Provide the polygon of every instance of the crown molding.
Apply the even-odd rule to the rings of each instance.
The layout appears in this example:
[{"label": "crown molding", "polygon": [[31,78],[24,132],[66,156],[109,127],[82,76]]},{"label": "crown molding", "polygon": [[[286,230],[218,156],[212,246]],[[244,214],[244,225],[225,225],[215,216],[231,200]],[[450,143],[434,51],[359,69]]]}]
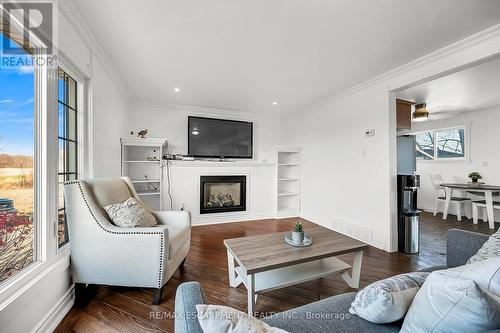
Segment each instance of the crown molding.
[{"label": "crown molding", "polygon": [[142,106],[146,107],[167,109],[190,112],[197,113],[207,113],[223,115],[261,115],[274,116],[279,117],[284,115],[282,114],[268,114],[268,113],[234,109],[219,108],[200,106],[180,104],[176,104],[163,101],[155,101],[143,99],[134,98],[131,103],[135,106]]},{"label": "crown molding", "polygon": [[[105,71],[116,84],[125,96],[130,96],[130,91],[118,72],[107,56],[104,50],[90,30],[86,21],[80,13],[72,0],[65,0],[63,1],[58,1],[57,4],[60,10],[66,17],[68,21],[73,27],[77,33],[83,40],[90,50],[101,63]],[[91,67],[93,62],[91,58]]]},{"label": "crown molding", "polygon": [[500,24],[498,24],[442,48],[414,60],[406,64],[384,73],[373,78],[314,103],[310,104],[304,108],[297,109],[287,114],[287,116],[292,116],[301,113],[306,113],[314,111],[329,104],[361,91],[369,87],[386,82],[388,83],[388,91],[389,89],[389,80],[439,60],[470,48],[476,45],[492,39],[498,39],[498,42],[493,51],[500,53]]}]

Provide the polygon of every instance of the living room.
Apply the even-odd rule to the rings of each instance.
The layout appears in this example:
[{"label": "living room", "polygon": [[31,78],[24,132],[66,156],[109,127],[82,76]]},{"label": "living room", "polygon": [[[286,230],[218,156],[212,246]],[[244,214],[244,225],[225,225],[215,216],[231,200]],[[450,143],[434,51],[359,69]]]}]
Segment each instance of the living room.
[{"label": "living room", "polygon": [[[407,98],[401,92],[496,60],[500,55],[500,4],[496,1],[368,1],[296,2],[160,1],[65,0],[32,2],[8,1],[1,2],[0,131],[0,326],[4,332],[256,332],[397,332],[485,332],[500,328],[498,224],[495,220],[495,161],[471,153],[467,162],[485,178],[459,181],[466,192],[483,192],[486,223],[466,220],[450,229],[448,222],[431,226],[441,234],[418,251],[418,244],[428,235],[425,227],[418,232],[419,212],[407,211],[401,220],[398,184],[397,99]],[[412,105],[406,112],[411,125],[410,135],[426,129],[420,115],[434,112],[430,101],[427,110]],[[428,193],[428,183],[405,186],[404,193]],[[439,184],[449,192],[442,203],[453,209],[450,183]],[[459,301],[455,287],[468,296]],[[427,297],[430,292],[443,293],[437,298]],[[430,209],[421,201],[416,209]],[[467,201],[471,207],[482,198]]]}]

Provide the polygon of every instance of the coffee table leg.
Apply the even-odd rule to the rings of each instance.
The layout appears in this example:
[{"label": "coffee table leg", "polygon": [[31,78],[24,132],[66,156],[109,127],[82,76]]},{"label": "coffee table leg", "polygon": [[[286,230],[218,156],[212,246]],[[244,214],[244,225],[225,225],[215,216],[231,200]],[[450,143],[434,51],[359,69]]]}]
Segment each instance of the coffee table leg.
[{"label": "coffee table leg", "polygon": [[360,275],[361,271],[361,267],[362,261],[363,251],[359,251],[355,253],[352,266],[352,271],[350,276],[348,272],[344,272],[340,275],[346,282],[351,288],[359,288]]},{"label": "coffee table leg", "polygon": [[248,277],[247,285],[248,293],[248,315],[253,316],[254,316],[254,311],[256,299],[255,290],[255,278],[254,274],[249,274]]},{"label": "coffee table leg", "polygon": [[227,253],[228,263],[229,283],[231,287],[236,287],[242,283],[242,279],[241,278],[237,273],[235,269],[234,262],[235,262],[234,258],[231,253],[228,250]]}]

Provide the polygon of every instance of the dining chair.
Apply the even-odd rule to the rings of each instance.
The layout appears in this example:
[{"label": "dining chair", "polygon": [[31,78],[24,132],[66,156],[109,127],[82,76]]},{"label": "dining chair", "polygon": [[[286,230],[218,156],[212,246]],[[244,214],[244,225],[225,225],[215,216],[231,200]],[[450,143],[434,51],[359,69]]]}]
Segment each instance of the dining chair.
[{"label": "dining chair", "polygon": [[[474,201],[472,202],[472,206],[473,224],[478,224],[478,209],[479,207],[483,208],[483,222],[487,222],[489,223],[489,227],[490,229],[494,229],[494,225],[495,221],[490,221],[487,216],[486,209],[487,205],[485,200],[477,200],[479,201]],[[493,208],[496,209],[500,209],[500,202],[496,201],[493,201]]]},{"label": "dining chair", "polygon": [[[441,185],[444,181],[441,174],[430,174],[430,179],[432,184],[434,197],[434,206],[433,215],[435,216],[437,215],[439,202],[446,202],[446,191]],[[472,199],[465,197],[459,197],[451,196],[451,202],[454,202],[456,206],[456,212],[458,221],[461,221],[462,215],[462,206],[464,207],[464,211],[469,219],[470,218],[472,208],[470,204]]]}]

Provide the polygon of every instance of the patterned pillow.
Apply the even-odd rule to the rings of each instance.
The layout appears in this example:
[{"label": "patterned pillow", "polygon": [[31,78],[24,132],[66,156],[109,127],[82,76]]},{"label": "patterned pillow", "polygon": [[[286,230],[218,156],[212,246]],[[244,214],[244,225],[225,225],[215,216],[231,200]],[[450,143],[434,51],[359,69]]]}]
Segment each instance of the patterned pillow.
[{"label": "patterned pillow", "polygon": [[272,327],[262,321],[230,307],[218,305],[196,305],[197,313],[197,318],[204,333],[288,333],[288,332],[279,328]]},{"label": "patterned pillow", "polygon": [[402,274],[372,283],[357,293],[355,299],[351,305],[349,312],[358,316],[368,321],[379,324],[394,322],[404,317],[415,296],[429,274],[429,272],[415,272],[411,273]]},{"label": "patterned pillow", "polygon": [[478,251],[477,253],[468,260],[466,264],[470,264],[479,261],[485,260],[489,258],[496,257],[500,257],[500,229],[489,237],[489,238]]},{"label": "patterned pillow", "polygon": [[111,220],[116,226],[125,228],[142,227],[149,227],[154,226],[158,223],[155,218],[150,211],[135,199],[134,198],[130,198],[125,201],[126,202],[114,204],[103,207],[107,213]]}]

